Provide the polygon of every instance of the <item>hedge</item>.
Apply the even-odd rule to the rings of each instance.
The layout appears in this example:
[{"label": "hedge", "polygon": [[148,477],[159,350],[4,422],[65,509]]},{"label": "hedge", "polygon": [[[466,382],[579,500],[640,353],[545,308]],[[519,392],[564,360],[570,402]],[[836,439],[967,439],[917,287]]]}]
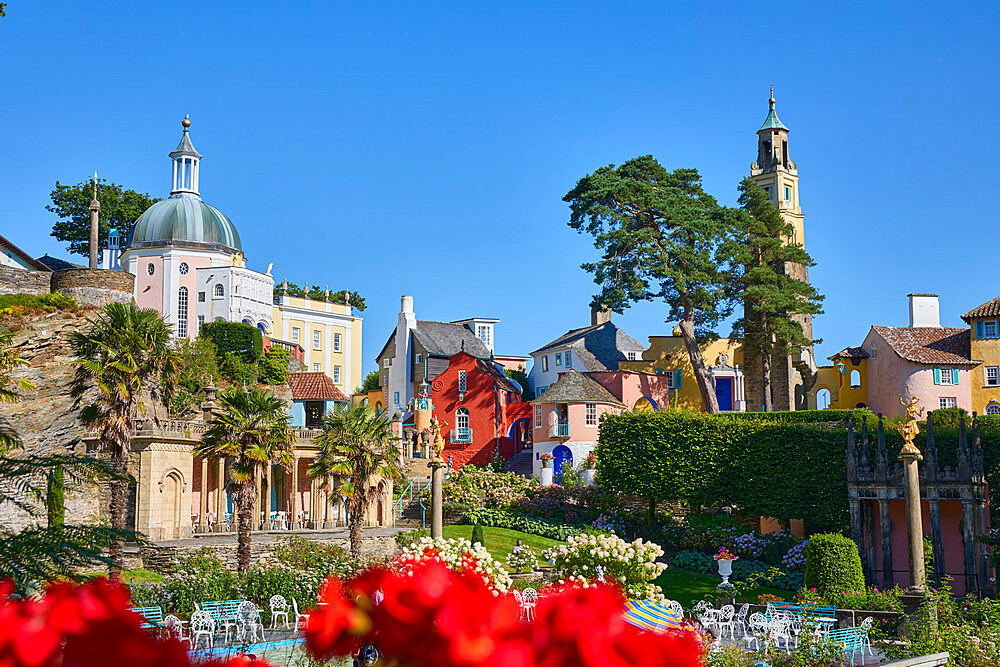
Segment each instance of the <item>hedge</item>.
[{"label": "hedge", "polygon": [[812,536],[806,548],[805,587],[815,589],[820,597],[830,594],[838,595],[847,592],[865,591],[865,582],[857,544],[851,539],[839,534],[832,533]]},{"label": "hedge", "polygon": [[205,335],[215,344],[220,361],[225,358],[225,353],[229,352],[248,362],[253,363],[257,362],[263,355],[263,337],[261,331],[252,325],[234,322],[212,322],[202,326],[200,335]]},{"label": "hedge", "polygon": [[568,537],[585,533],[596,533],[605,532],[594,528],[562,524],[494,508],[476,508],[466,512],[462,518],[462,523],[491,527],[504,528],[541,536],[556,540],[565,541]]}]

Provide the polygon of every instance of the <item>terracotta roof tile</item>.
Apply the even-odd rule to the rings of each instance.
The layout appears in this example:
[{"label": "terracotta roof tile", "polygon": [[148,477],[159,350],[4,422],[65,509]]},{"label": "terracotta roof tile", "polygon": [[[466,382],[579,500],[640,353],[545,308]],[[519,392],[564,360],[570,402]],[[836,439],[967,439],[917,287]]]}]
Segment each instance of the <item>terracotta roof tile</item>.
[{"label": "terracotta roof tile", "polygon": [[350,400],[332,381],[324,372],[297,372],[288,374],[287,381],[292,393],[293,400],[320,400],[346,402]]},{"label": "terracotta roof tile", "polygon": [[962,315],[962,319],[969,324],[975,318],[987,317],[1000,315],[1000,296],[977,307]]},{"label": "terracotta roof tile", "polygon": [[880,335],[901,358],[917,363],[928,364],[976,365],[981,362],[971,360],[969,329],[941,327],[898,327],[872,326],[873,330]]}]

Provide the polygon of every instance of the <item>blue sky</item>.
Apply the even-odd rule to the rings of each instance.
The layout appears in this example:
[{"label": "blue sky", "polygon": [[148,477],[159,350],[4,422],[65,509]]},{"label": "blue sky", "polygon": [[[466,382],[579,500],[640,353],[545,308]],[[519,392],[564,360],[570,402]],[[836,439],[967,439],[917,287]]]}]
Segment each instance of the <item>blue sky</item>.
[{"label": "blue sky", "polygon": [[[0,29],[3,69],[0,233],[34,255],[67,253],[49,234],[54,217],[43,209],[55,181],[75,183],[93,173],[162,198],[169,189],[169,151],[177,144],[183,114],[191,114],[193,142],[202,154],[201,195],[237,223],[251,267],[261,270],[273,261],[277,279],[361,290],[366,299],[364,349],[367,369],[395,323],[400,294],[414,294],[418,319],[452,320],[476,315],[498,317],[497,352],[526,354],[566,330],[589,323],[588,303],[596,287],[578,265],[596,256],[590,241],[567,227],[568,210],[561,198],[581,176],[603,165],[652,152],[667,168],[696,167],[710,192],[729,205],[756,152],[756,131],[766,115],[769,81],[774,81],[779,116],[790,129],[790,157],[799,164],[807,249],[817,262],[810,275],[826,298],[825,314],[815,319],[819,359],[861,341],[871,324],[906,325],[907,292],[941,292],[942,324],[958,326],[961,313],[998,295],[994,199],[998,173],[996,4],[966,4],[944,13],[939,3],[867,3],[861,13],[846,5],[718,3],[492,3],[194,2],[91,3],[10,1]],[[637,339],[670,332],[662,303],[638,304],[616,320]]]}]

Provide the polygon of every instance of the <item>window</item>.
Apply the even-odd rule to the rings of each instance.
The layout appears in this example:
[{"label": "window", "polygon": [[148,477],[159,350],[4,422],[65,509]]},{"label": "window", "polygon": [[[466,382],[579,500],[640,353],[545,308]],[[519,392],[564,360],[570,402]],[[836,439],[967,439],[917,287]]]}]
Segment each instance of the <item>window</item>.
[{"label": "window", "polygon": [[986,386],[1000,386],[1000,367],[996,366],[991,366],[989,367],[985,367],[985,382]]},{"label": "window", "polygon": [[199,334],[200,333],[201,327],[204,325],[205,321],[205,316],[203,315],[198,315],[197,317]]},{"label": "window", "polygon": [[939,408],[943,409],[956,407],[957,401],[955,397],[939,397]]},{"label": "window", "polygon": [[872,341],[870,351],[870,358],[873,359],[877,358],[877,341]]},{"label": "window", "polygon": [[421,365],[423,362],[423,355],[419,353],[415,355],[415,365]]},{"label": "window", "polygon": [[534,428],[541,428],[542,424],[542,409],[540,405],[536,405],[534,408]]},{"label": "window", "polygon": [[547,372],[549,368],[548,359],[547,355],[543,355],[542,358],[542,370]]},{"label": "window", "polygon": [[206,292],[202,291],[199,291],[197,297],[198,302],[202,303],[206,302]]},{"label": "window", "polygon": [[391,366],[392,360],[391,358],[387,358],[383,360],[383,368],[388,368]]},{"label": "window", "polygon": [[341,366],[337,365],[333,365],[333,375],[332,379],[335,384],[341,384]]},{"label": "window", "polygon": [[937,385],[959,385],[959,372],[957,368],[933,368],[934,384]]},{"label": "window", "polygon": [[456,413],[456,428],[460,430],[469,428],[470,424],[470,415],[468,409],[464,408],[459,408]]},{"label": "window", "polygon": [[536,389],[536,397],[541,397],[547,389],[547,386],[541,386]]},{"label": "window", "polygon": [[187,263],[185,262],[181,262],[179,266],[179,271],[180,275],[187,275],[189,271],[189,267]]},{"label": "window", "polygon": [[342,338],[340,333],[334,333],[333,338],[333,351],[337,352],[341,352],[341,340]]},{"label": "window", "polygon": [[321,350],[321,341],[322,333],[318,330],[313,330],[313,350]]},{"label": "window", "polygon": [[[668,389],[673,389],[675,386],[675,372],[667,370],[669,371],[661,371],[666,373],[667,377],[667,385]],[[656,372],[661,373],[659,370]]]},{"label": "window", "polygon": [[477,329],[477,336],[487,347],[491,347],[490,332],[490,327],[487,325],[479,325]]},{"label": "window", "polygon": [[792,199],[792,190],[790,186],[786,186],[784,187],[785,199],[787,201],[791,201]]},{"label": "window", "polygon": [[772,199],[774,194],[772,186],[765,186],[764,189],[767,193],[768,197],[768,199]]},{"label": "window", "polygon": [[221,283],[214,285],[214,292],[213,294],[214,298],[220,298],[224,297],[224,287]]},{"label": "window", "polygon": [[856,389],[861,387],[861,376],[859,371],[855,369],[851,371],[850,376],[850,387]]},{"label": "window", "polygon": [[596,404],[588,403],[585,407],[585,426],[597,426],[597,413]]},{"label": "window", "polygon": [[319,363],[315,363],[313,364],[312,365],[312,371],[315,372],[320,372],[321,368]]},{"label": "window", "polygon": [[178,320],[177,333],[178,337],[186,338],[188,335],[188,291],[186,287],[180,287],[178,291],[177,314]]},{"label": "window", "polygon": [[992,404],[987,405],[985,410],[985,414],[990,415],[1000,415],[1000,404],[994,403],[990,403]]},{"label": "window", "polygon": [[292,327],[291,334],[292,342],[298,344],[300,341],[300,329],[296,327]]},{"label": "window", "polygon": [[565,352],[565,368],[572,368],[572,353],[570,349]]},{"label": "window", "polygon": [[321,401],[310,401],[305,403],[305,426],[308,428],[322,428],[322,420],[325,404]]},{"label": "window", "polygon": [[562,364],[562,353],[556,353],[555,356],[555,366],[561,366]]},{"label": "window", "polygon": [[155,267],[153,263],[148,263],[147,266],[147,274],[150,276],[154,275],[155,271]]},{"label": "window", "polygon": [[459,370],[458,377],[458,391],[461,393],[465,393],[467,390],[467,370]]},{"label": "window", "polygon": [[635,351],[626,351],[625,356],[626,354],[626,359],[629,361],[636,361],[637,359],[637,352]]},{"label": "window", "polygon": [[399,406],[400,402],[400,394],[397,390],[395,393],[394,391],[394,402],[396,406]]},{"label": "window", "polygon": [[982,338],[997,338],[997,330],[998,330],[996,321],[982,321]]}]

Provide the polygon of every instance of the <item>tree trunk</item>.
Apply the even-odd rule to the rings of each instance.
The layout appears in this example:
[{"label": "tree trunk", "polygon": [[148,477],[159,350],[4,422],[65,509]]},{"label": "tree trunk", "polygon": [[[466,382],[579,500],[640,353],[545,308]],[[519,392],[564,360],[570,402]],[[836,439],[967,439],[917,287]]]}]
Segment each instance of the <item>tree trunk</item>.
[{"label": "tree trunk", "polygon": [[237,488],[236,499],[238,507],[238,539],[237,560],[240,573],[245,573],[249,570],[251,562],[251,536],[253,507],[256,501],[257,491],[255,481],[255,475],[251,474],[250,479],[239,483]]},{"label": "tree trunk", "polygon": [[363,494],[358,489],[362,487],[356,486],[353,494],[350,498],[350,525],[349,530],[351,555],[355,558],[360,558],[361,554],[362,528],[364,517],[364,511]]},{"label": "tree trunk", "polygon": [[[111,452],[112,466],[118,476],[122,478],[113,480],[110,485],[110,526],[117,531],[124,531],[128,488],[128,469],[130,449],[129,430],[133,420],[127,419],[123,422],[116,422],[102,436],[107,451]],[[119,577],[124,565],[122,540],[114,535],[109,546],[109,577],[116,581]],[[128,415],[129,409],[123,410]]]},{"label": "tree trunk", "polygon": [[679,326],[688,355],[691,362],[706,411],[713,414],[719,412],[718,402],[713,383],[706,366],[695,336],[693,319],[689,318],[681,321]]},{"label": "tree trunk", "polygon": [[770,355],[762,352],[761,357],[762,374],[761,399],[762,411],[769,412],[773,411],[773,405],[771,379],[771,370]]}]

